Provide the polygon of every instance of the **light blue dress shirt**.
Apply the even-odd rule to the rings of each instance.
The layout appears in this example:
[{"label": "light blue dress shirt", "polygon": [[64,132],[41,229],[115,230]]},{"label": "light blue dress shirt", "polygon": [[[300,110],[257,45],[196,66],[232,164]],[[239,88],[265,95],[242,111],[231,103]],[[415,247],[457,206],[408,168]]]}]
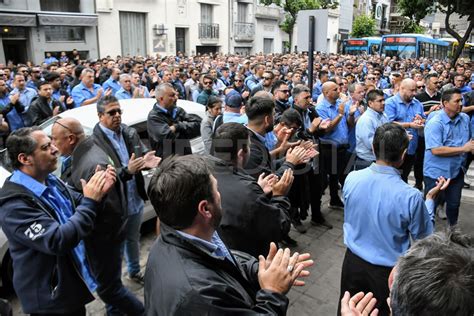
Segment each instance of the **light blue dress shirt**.
[{"label": "light blue dress shirt", "polygon": [[355,151],[358,157],[366,161],[375,161],[376,159],[372,149],[372,144],[376,129],[380,126],[384,124],[389,122],[389,121],[385,113],[379,113],[369,107],[368,107],[366,111],[362,114],[357,123],[355,129],[356,144]]},{"label": "light blue dress shirt", "polygon": [[392,167],[380,165],[373,163],[370,167],[349,173],[343,188],[343,195],[345,207],[344,214],[344,243],[355,255],[372,264],[388,267],[394,267],[400,255],[404,254],[410,247],[410,239],[421,239],[433,233],[434,211],[434,200],[424,201],[421,192],[403,181],[398,170]]},{"label": "light blue dress shirt", "polygon": [[102,87],[105,93],[109,88],[112,90],[111,95],[115,95],[118,90],[121,89],[121,86],[119,82],[111,77],[105,81],[102,86]]},{"label": "light blue dress shirt", "polygon": [[224,111],[223,114],[223,123],[228,123],[232,122],[242,124],[248,124],[248,118],[246,114],[244,114],[229,112]]},{"label": "light blue dress shirt", "polygon": [[435,179],[441,176],[448,178],[455,178],[464,165],[467,155],[466,153],[453,156],[438,156],[433,154],[431,149],[441,147],[461,147],[471,139],[472,133],[468,115],[464,113],[459,113],[454,119],[450,119],[444,110],[440,110],[438,114],[433,116],[426,125],[425,130],[425,145],[426,145],[423,169],[424,176]]},{"label": "light blue dress shirt", "polygon": [[[74,209],[69,199],[63,196],[61,192],[56,187],[59,180],[54,176],[50,174],[45,181],[46,185],[39,182],[33,178],[19,170],[15,170],[12,174],[10,181],[23,186],[32,192],[39,199],[50,206],[55,212],[58,217],[60,224],[66,224],[70,218],[74,213]],[[97,286],[91,272],[86,259],[84,242],[81,240],[73,250],[73,257],[81,271],[82,276],[86,282],[87,286],[91,291],[95,291]]]},{"label": "light blue dress shirt", "polygon": [[[426,118],[423,108],[422,104],[418,100],[414,98],[407,105],[401,98],[399,93],[394,96],[389,98],[385,102],[385,112],[390,122],[399,122],[401,123],[412,122],[417,114],[421,116],[422,118]],[[410,128],[406,129],[413,135],[413,137],[409,144],[407,153],[410,155],[414,155],[418,144],[418,130]]]},{"label": "light blue dress shirt", "polygon": [[72,89],[72,91],[71,95],[74,100],[75,104],[75,107],[79,107],[83,105],[83,102],[89,99],[94,98],[97,94],[99,89],[101,89],[101,86],[97,84],[93,84],[93,92],[90,90],[81,82],[76,86]]},{"label": "light blue dress shirt", "polygon": [[215,230],[211,238],[211,242],[205,240],[178,230],[176,231],[183,237],[192,241],[196,242],[202,246],[215,256],[222,258],[226,258],[235,265],[235,262],[233,258],[224,243],[221,239]]},{"label": "light blue dress shirt", "polygon": [[127,91],[123,88],[120,88],[114,95],[118,100],[126,99],[130,99],[134,96],[132,96],[132,92]]},{"label": "light blue dress shirt", "polygon": [[[348,136],[349,132],[346,117],[344,115],[335,128],[329,133],[319,138],[323,143],[327,143],[337,145],[346,145],[349,143]],[[322,98],[324,99],[316,106],[316,110],[318,114],[322,120],[327,119],[334,120],[338,115],[338,108],[341,101],[339,98],[334,106],[325,98]]]},{"label": "light blue dress shirt", "polygon": [[[105,133],[107,137],[111,142],[120,159],[122,167],[128,166],[129,158],[129,154],[121,131],[117,133],[105,127],[101,124],[99,124],[101,130]],[[144,207],[144,203],[138,193],[135,177],[134,177],[126,182],[127,188],[128,215],[130,216],[139,213]]]},{"label": "light blue dress shirt", "polygon": [[[348,126],[349,134],[348,132],[349,147],[348,151],[352,153],[354,152],[356,145],[355,126],[351,128],[348,124]],[[348,119],[350,115],[349,114],[350,107],[352,106],[353,101],[351,98],[350,100],[346,102],[345,109],[345,117],[346,121]],[[358,120],[358,119],[361,115],[359,108],[357,108],[354,114],[354,121]]]},{"label": "light blue dress shirt", "polygon": [[15,95],[13,94],[19,93],[19,100],[21,103],[25,108],[25,112],[27,111],[33,99],[33,98],[37,96],[37,92],[33,89],[26,87],[22,90],[21,91],[16,88],[11,91],[9,95],[10,96]]}]

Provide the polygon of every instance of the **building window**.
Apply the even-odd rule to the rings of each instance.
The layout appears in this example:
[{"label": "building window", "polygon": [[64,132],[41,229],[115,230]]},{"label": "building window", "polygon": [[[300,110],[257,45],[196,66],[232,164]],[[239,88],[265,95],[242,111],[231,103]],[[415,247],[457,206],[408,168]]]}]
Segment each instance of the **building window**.
[{"label": "building window", "polygon": [[46,42],[61,42],[76,41],[81,42],[85,41],[85,27],[75,26],[45,26],[45,32]]},{"label": "building window", "polygon": [[68,1],[60,0],[40,0],[40,5],[41,11],[67,12],[80,12],[80,0],[66,0]]},{"label": "building window", "polygon": [[201,23],[204,24],[212,24],[213,22],[213,6],[209,4],[201,4]]},{"label": "building window", "polygon": [[247,17],[247,12],[248,4],[246,3],[239,3],[241,2],[237,3],[237,22],[244,23],[248,21],[246,21]]}]

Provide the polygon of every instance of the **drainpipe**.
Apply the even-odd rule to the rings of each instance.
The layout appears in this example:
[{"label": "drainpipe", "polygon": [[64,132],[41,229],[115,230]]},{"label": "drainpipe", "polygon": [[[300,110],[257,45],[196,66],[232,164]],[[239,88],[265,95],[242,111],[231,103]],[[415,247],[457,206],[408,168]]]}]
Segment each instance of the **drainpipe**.
[{"label": "drainpipe", "polygon": [[228,40],[228,49],[227,54],[231,53],[232,33],[233,35],[232,29],[233,31],[233,1],[235,0],[229,0],[229,17]]}]

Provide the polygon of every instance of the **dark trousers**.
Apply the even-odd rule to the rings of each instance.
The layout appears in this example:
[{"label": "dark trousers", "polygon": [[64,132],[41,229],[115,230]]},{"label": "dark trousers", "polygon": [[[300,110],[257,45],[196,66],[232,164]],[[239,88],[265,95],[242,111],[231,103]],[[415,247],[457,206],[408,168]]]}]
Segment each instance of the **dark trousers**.
[{"label": "dark trousers", "polygon": [[309,206],[311,206],[311,218],[317,221],[322,220],[323,217],[321,211],[322,185],[322,178],[318,168],[313,167],[309,166],[302,169],[295,169],[294,174],[295,174],[295,178],[289,194],[290,201],[292,206],[290,210],[290,217],[293,222],[306,219]]},{"label": "dark trousers", "polygon": [[416,187],[418,188],[422,188],[423,184],[423,166],[425,147],[425,141],[424,137],[419,136],[418,141],[418,146],[415,154],[414,169],[414,174],[416,182]]},{"label": "dark trousers", "polygon": [[[347,164],[349,160],[350,155],[347,150],[348,146],[342,146],[338,147],[330,144],[320,144],[320,151],[322,166],[323,188],[323,192],[327,185],[329,184],[331,203],[340,200],[338,193],[338,183],[340,183],[343,187],[346,176],[351,171],[347,169]],[[329,177],[329,183],[327,181]]]},{"label": "dark trousers", "polygon": [[33,313],[29,315],[31,316],[45,316],[47,315],[52,316],[56,315],[67,316],[85,316],[86,314],[86,308],[84,307],[81,308],[75,311],[66,313],[60,313],[56,314],[48,313],[44,314],[38,313]]},{"label": "dark trousers", "polygon": [[401,177],[404,182],[408,183],[408,177],[414,164],[415,160],[415,155],[410,155],[406,154],[405,157],[404,161],[400,168],[401,170]]},{"label": "dark trousers", "polygon": [[[459,173],[455,178],[451,179],[449,186],[443,191],[441,191],[435,201],[435,208],[444,201],[446,202],[446,214],[448,222],[450,226],[456,225],[458,221],[459,210],[462,191],[464,183],[464,174],[461,169]],[[425,187],[425,194],[434,187],[436,186],[437,179],[429,178],[431,177],[424,177]]]},{"label": "dark trousers", "polygon": [[353,165],[353,170],[361,170],[366,168],[370,166],[373,162],[374,161],[368,161],[361,159],[358,157],[357,156]]},{"label": "dark trousers", "polygon": [[91,271],[97,282],[97,292],[100,298],[106,303],[107,315],[135,315],[139,316],[144,314],[144,305],[128,290],[124,286],[121,279],[122,269],[122,259],[121,250],[122,240],[105,240],[97,238],[88,238],[85,242],[86,251]]},{"label": "dark trousers", "polygon": [[354,254],[347,248],[343,263],[341,278],[341,287],[338,311],[338,315],[340,315],[340,301],[344,295],[345,291],[349,291],[351,297],[361,291],[365,293],[372,292],[377,300],[377,304],[376,306],[379,310],[379,316],[386,316],[390,315],[390,311],[386,301],[390,293],[388,285],[388,280],[392,267],[387,267],[374,265],[367,262]]}]

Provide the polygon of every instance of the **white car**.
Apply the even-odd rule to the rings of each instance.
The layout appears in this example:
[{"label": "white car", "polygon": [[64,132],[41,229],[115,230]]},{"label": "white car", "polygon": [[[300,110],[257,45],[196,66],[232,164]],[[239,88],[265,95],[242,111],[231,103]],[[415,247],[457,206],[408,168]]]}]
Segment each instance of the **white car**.
[{"label": "white car", "polygon": [[[122,123],[135,128],[138,132],[142,141],[148,146],[147,121],[148,115],[156,101],[151,97],[146,99],[135,99],[119,100],[122,111]],[[75,118],[80,121],[84,129],[86,135],[91,135],[94,127],[99,122],[96,108],[96,104],[94,104],[68,110],[44,122],[40,127],[50,136],[51,130],[54,123],[57,119],[69,117]],[[0,286],[5,287],[11,287],[12,277],[13,272],[11,258],[8,251],[8,241],[2,230],[0,230]],[[197,115],[204,119],[205,117],[205,107],[201,104],[185,100],[178,100],[177,105],[182,108],[188,113]],[[191,145],[193,154],[201,154],[205,151],[201,136],[191,140]],[[143,222],[154,218],[156,215],[150,203],[146,202],[144,210]],[[11,173],[0,165],[0,188],[2,187],[5,180]],[[146,185],[148,185],[149,180],[152,175],[152,171],[143,171]],[[58,167],[55,173],[59,175],[61,168],[59,161]],[[3,150],[0,154],[6,154]]]}]

